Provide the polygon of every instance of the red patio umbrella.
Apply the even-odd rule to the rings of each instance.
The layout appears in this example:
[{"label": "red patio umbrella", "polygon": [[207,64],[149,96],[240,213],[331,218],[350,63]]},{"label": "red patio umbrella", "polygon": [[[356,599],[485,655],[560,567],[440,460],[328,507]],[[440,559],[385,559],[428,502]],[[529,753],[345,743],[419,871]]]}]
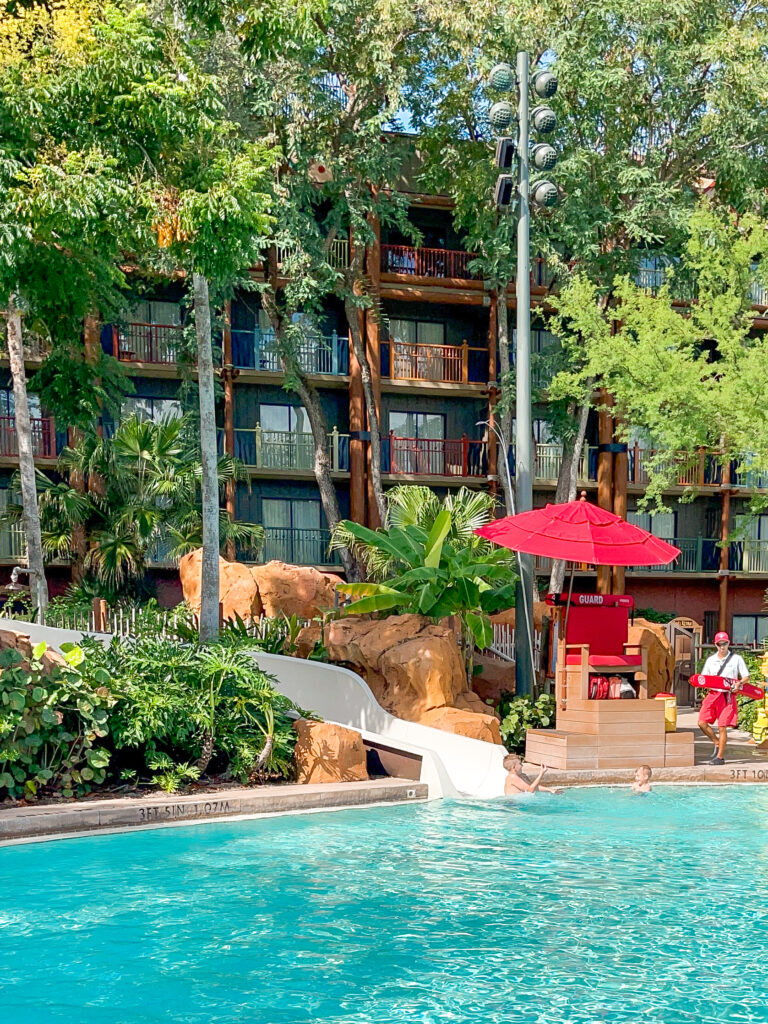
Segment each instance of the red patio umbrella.
[{"label": "red patio umbrella", "polygon": [[636,566],[668,564],[680,554],[680,549],[614,514],[587,501],[583,492],[580,500],[559,504],[549,504],[544,507],[502,518],[477,529],[479,536],[516,551],[550,558],[597,565]]}]

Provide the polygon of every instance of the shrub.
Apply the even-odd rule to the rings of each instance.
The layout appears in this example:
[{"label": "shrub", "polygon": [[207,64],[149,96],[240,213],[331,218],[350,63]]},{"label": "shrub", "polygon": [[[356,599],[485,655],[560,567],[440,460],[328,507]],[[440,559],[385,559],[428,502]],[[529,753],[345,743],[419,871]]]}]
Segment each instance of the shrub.
[{"label": "shrub", "polygon": [[93,787],[104,782],[110,758],[109,751],[100,741],[107,736],[108,711],[115,702],[105,683],[109,680],[106,673],[96,672],[86,682],[78,668],[82,660],[82,652],[77,647],[66,654],[67,665],[44,666],[41,660],[47,647],[43,642],[34,647],[31,661],[26,662],[17,650],[10,649],[0,652],[0,794],[15,798],[36,798],[41,790],[60,792],[66,797],[86,795]]},{"label": "shrub", "polygon": [[110,733],[125,777],[147,777],[170,792],[186,779],[204,773],[209,765],[244,782],[291,774],[295,737],[289,712],[300,710],[275,690],[270,678],[260,670],[251,656],[237,643],[187,644],[174,638],[148,634],[129,640],[115,638],[108,646],[86,640],[84,670],[87,676],[104,671],[111,679],[116,702],[110,717]]},{"label": "shrub", "polygon": [[496,707],[501,719],[500,726],[502,741],[509,751],[522,752],[525,746],[525,737],[527,729],[555,727],[556,703],[554,695],[542,694],[536,699],[526,696],[517,696],[505,691]]}]

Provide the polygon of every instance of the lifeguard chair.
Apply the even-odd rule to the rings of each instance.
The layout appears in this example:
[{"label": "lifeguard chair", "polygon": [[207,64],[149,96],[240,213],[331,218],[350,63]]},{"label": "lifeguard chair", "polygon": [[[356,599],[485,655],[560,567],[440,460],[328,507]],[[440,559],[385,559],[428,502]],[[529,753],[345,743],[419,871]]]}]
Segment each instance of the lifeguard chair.
[{"label": "lifeguard chair", "polygon": [[[628,642],[630,617],[634,610],[634,600],[627,595],[572,594],[548,595],[547,603],[556,607],[557,657],[555,676],[555,693],[557,705],[557,728],[553,730],[529,730],[526,739],[526,760],[560,769],[632,768],[644,763],[652,767],[693,765],[693,733],[665,733],[664,702],[648,699],[647,672],[647,651]],[[634,699],[595,699],[597,678],[617,677],[631,684]]]}]

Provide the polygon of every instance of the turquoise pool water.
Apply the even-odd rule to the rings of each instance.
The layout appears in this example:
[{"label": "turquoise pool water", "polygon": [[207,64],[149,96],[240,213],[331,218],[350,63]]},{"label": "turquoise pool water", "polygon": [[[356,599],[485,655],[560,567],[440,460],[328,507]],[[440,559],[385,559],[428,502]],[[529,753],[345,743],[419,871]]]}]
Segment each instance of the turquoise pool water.
[{"label": "turquoise pool water", "polygon": [[305,1024],[455,1024],[696,1024],[768,1021],[768,788],[752,787],[658,789],[650,797],[632,797],[625,791],[596,789],[492,803],[448,802],[168,829],[0,849],[0,1018],[14,1024],[149,1024],[155,1022]]}]

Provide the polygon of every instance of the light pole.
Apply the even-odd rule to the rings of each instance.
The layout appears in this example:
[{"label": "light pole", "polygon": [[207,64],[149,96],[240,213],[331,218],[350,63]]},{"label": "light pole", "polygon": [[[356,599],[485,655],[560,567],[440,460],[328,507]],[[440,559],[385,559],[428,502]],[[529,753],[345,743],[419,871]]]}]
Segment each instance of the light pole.
[{"label": "light pole", "polygon": [[[515,427],[515,495],[517,512],[532,510],[533,458],[530,320],[530,225],[531,199],[538,206],[552,206],[557,200],[557,188],[545,179],[534,183],[532,196],[530,181],[531,164],[537,170],[549,170],[556,164],[557,154],[552,147],[540,143],[530,149],[530,127],[542,134],[550,133],[556,125],[555,113],[548,107],[542,104],[529,111],[529,91],[532,86],[537,97],[550,98],[557,90],[557,80],[550,71],[538,71],[530,82],[529,54],[523,50],[516,55],[516,74],[508,63],[497,65],[490,73],[488,86],[501,92],[510,92],[517,81],[517,140],[505,135],[497,141],[496,164],[502,171],[510,171],[517,159],[517,187],[512,175],[502,173],[498,178],[495,193],[496,204],[502,209],[511,207],[516,193],[517,225],[515,366],[516,372]],[[534,692],[533,643],[533,557],[518,552],[520,578],[516,590],[515,642],[516,694],[529,695]],[[510,103],[501,100],[491,107],[490,120],[492,128],[505,132],[513,124],[515,113]],[[506,302],[502,313],[506,316]]]}]

